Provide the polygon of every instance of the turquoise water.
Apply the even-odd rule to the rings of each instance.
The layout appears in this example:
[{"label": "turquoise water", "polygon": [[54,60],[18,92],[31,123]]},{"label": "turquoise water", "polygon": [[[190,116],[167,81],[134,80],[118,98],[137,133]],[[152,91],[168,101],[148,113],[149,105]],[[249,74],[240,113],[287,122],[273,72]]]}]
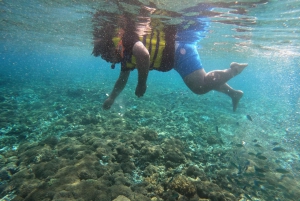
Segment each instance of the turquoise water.
[{"label": "turquoise water", "polygon": [[[233,114],[230,98],[214,91],[201,96],[192,94],[175,70],[165,73],[150,71],[147,92],[141,99],[134,96],[137,79],[136,71],[132,72],[126,87],[109,111],[102,110],[102,103],[111,91],[119,73],[119,65],[112,71],[109,63],[92,56],[92,17],[96,10],[106,10],[119,15],[115,1],[90,1],[84,0],[70,1],[18,0],[13,2],[1,1],[1,18],[0,115],[0,195],[3,200],[113,200],[122,195],[131,200],[271,200],[298,201],[300,196],[299,171],[300,108],[299,27],[300,4],[297,0],[279,1],[240,1],[235,3],[216,1],[175,1],[161,0],[151,1],[158,9],[180,13],[180,17],[171,18],[164,13],[157,17],[168,19],[168,23],[177,24],[185,16],[198,16],[197,10],[182,11],[201,3],[210,3],[216,16],[206,15],[210,22],[204,37],[199,44],[199,53],[206,71],[228,68],[232,61],[250,64],[241,74],[229,81],[231,87],[245,91],[237,110]],[[148,5],[149,1],[119,1],[122,9],[135,13],[140,4]],[[252,122],[246,116],[251,115]]]}]

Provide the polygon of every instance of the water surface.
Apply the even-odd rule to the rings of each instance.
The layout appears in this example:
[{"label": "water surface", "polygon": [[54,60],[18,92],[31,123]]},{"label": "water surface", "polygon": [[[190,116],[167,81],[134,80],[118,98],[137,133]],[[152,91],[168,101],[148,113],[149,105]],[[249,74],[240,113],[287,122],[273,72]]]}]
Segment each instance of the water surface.
[{"label": "water surface", "polygon": [[[203,191],[205,185],[218,185],[218,190],[229,197],[230,192],[237,200],[300,200],[299,174],[300,96],[299,24],[300,2],[295,0],[281,1],[175,1],[167,0],[91,1],[83,0],[69,1],[5,0],[0,2],[1,10],[0,65],[0,133],[1,175],[1,197],[17,195],[20,200],[42,200],[40,196],[49,192],[47,200],[66,199],[62,191],[71,192],[73,200],[114,200],[119,194],[134,200],[154,199],[159,200],[176,199],[180,197],[193,198],[175,186],[174,181],[184,181],[199,192],[192,196],[212,199],[214,197]],[[110,92],[119,73],[119,66],[114,70],[110,70],[110,64],[91,55],[93,47],[93,14],[100,10],[118,15],[125,11],[136,15],[142,5],[155,6],[160,11],[151,17],[162,19],[168,24],[180,24],[185,19],[204,19],[210,23],[199,44],[199,51],[205,71],[227,68],[232,61],[250,63],[245,71],[228,83],[234,87],[244,91],[238,110],[233,114],[229,98],[216,92],[200,96],[191,93],[175,71],[164,73],[152,71],[149,76],[147,93],[141,99],[134,96],[137,74],[133,71],[126,88],[109,111],[102,111],[102,103]],[[205,174],[193,176],[187,173],[190,166],[197,166]],[[151,151],[144,151],[143,146],[157,151],[157,158],[147,158]],[[93,191],[88,198],[81,195],[90,184]],[[125,193],[118,191],[117,184],[132,188]],[[59,163],[54,172],[38,171]],[[143,194],[137,188],[143,181],[147,187]],[[128,170],[123,167],[129,160],[134,164]],[[173,151],[183,158],[170,159]],[[125,155],[117,152],[129,147],[130,151]],[[32,183],[28,191],[23,190],[27,183]],[[274,147],[281,147],[285,151],[273,151]],[[79,167],[66,172],[62,170],[71,167]],[[126,182],[119,182],[117,178],[126,178]],[[158,187],[151,190],[150,185],[155,183]],[[156,170],[151,174],[147,173],[151,167]],[[208,6],[210,10],[203,12],[203,6]],[[100,150],[103,146],[107,151],[104,155]],[[114,175],[108,179],[107,171]],[[158,134],[152,138],[147,136],[154,133]],[[247,119],[249,114],[253,121]]]}]

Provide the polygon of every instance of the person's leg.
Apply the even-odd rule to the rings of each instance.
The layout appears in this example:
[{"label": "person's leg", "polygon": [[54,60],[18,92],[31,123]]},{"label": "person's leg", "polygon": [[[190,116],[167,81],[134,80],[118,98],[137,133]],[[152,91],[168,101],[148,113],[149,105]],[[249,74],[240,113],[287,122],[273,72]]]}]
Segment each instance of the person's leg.
[{"label": "person's leg", "polygon": [[224,84],[229,80],[243,71],[243,70],[247,65],[248,64],[238,63],[232,62],[229,69],[221,70],[217,70],[206,73],[203,69],[199,69],[195,71],[184,77],[184,81],[186,84],[194,93],[199,94],[203,94],[208,92],[212,90],[218,90],[220,86]]},{"label": "person's leg", "polygon": [[226,83],[222,85],[219,88],[215,89],[217,91],[225,94],[229,96],[230,98],[231,96],[232,101],[233,111],[236,111],[239,101],[242,97],[243,95],[243,91],[239,90],[235,90]]},{"label": "person's leg", "polygon": [[235,76],[241,73],[243,70],[248,64],[232,62],[229,69],[222,70],[218,70],[212,71],[207,73],[204,79],[204,87],[206,91],[217,89],[222,85]]},{"label": "person's leg", "polygon": [[235,90],[229,86],[226,82],[243,71],[243,69],[248,65],[246,64],[241,64],[233,62],[231,64],[229,69],[212,71],[208,73],[205,72],[204,69],[199,69],[191,73],[184,78],[184,83],[188,86],[190,90],[197,94],[204,94],[212,90],[215,90],[228,95],[232,98],[233,111],[236,111],[239,101],[242,97],[243,96],[243,92],[239,90]]},{"label": "person's leg", "polygon": [[244,63],[238,63],[234,62],[230,64],[230,68],[223,70],[217,70],[206,73],[202,66],[199,54],[195,45],[177,42],[176,45],[175,60],[175,64],[174,69],[180,74],[183,79],[185,83],[191,91],[197,94],[204,94],[212,90],[216,90],[220,92],[224,93],[228,95],[232,98],[233,108],[234,112],[236,110],[238,103],[240,99],[243,95],[242,91],[233,90],[231,87],[226,84],[226,82],[243,71],[248,64]]}]

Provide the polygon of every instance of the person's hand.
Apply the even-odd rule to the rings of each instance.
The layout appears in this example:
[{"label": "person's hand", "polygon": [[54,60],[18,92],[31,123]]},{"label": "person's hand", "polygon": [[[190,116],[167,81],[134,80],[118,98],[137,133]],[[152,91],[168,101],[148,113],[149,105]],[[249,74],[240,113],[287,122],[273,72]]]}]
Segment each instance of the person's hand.
[{"label": "person's hand", "polygon": [[138,97],[139,97],[143,96],[146,91],[147,86],[145,85],[147,84],[138,84],[135,91],[135,95]]},{"label": "person's hand", "polygon": [[114,102],[114,100],[110,98],[107,98],[104,102],[102,106],[103,109],[105,110],[109,110]]}]

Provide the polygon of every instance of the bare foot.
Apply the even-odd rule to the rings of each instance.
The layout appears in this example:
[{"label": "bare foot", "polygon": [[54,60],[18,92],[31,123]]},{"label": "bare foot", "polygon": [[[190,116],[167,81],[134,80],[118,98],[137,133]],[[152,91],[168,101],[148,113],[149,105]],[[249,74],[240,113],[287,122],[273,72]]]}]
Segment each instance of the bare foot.
[{"label": "bare foot", "polygon": [[233,76],[235,76],[241,73],[244,69],[244,68],[248,66],[248,64],[246,63],[241,63],[233,62],[230,64],[230,68],[232,69]]},{"label": "bare foot", "polygon": [[233,93],[235,94],[231,97],[232,99],[233,111],[235,112],[237,108],[239,102],[243,95],[243,91],[239,90],[237,90]]}]

